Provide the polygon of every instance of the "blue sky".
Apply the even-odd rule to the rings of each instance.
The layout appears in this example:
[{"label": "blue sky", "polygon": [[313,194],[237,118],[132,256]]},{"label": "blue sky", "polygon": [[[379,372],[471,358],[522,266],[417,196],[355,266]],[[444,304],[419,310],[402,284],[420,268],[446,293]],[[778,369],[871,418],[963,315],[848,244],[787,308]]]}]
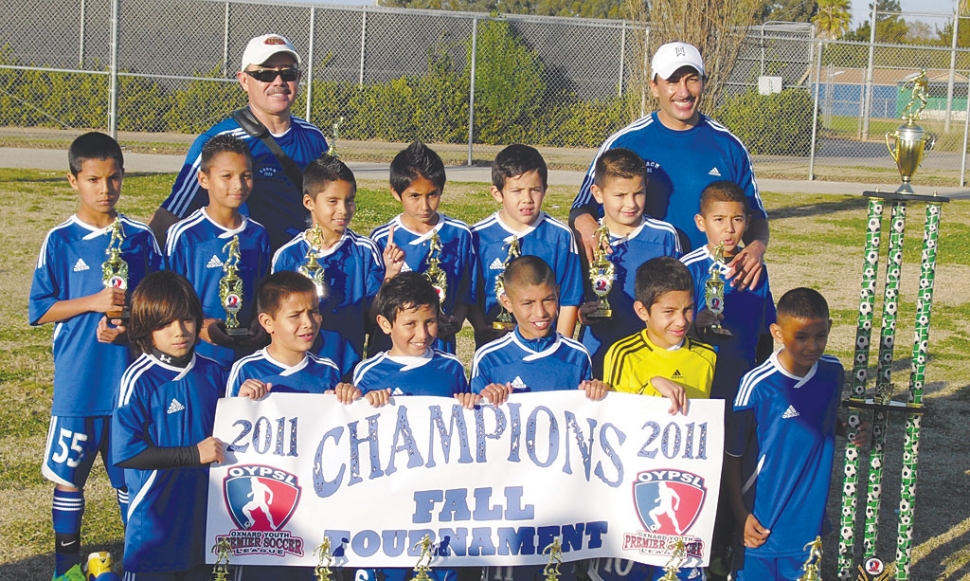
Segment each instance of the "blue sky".
[{"label": "blue sky", "polygon": [[[952,14],[956,5],[956,0],[899,0],[903,12],[939,13]],[[871,0],[852,0],[852,27],[854,28],[864,21],[868,20],[869,5]],[[904,15],[905,20],[922,20],[932,26],[937,25],[942,26],[946,19],[933,19],[929,17],[919,16],[908,17]],[[961,20],[961,27],[965,21]]]}]

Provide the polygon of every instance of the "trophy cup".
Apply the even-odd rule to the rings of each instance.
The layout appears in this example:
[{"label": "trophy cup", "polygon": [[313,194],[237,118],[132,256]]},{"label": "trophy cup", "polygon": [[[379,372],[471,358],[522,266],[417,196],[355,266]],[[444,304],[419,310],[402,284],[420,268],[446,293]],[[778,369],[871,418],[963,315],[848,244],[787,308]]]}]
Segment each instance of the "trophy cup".
[{"label": "trophy cup", "polygon": [[442,248],[440,238],[437,231],[433,231],[429,243],[429,250],[427,260],[428,267],[423,274],[432,284],[438,294],[440,303],[443,304],[447,294],[447,280],[445,271],[440,268],[441,256]]},{"label": "trophy cup", "polygon": [[[713,254],[713,263],[709,269],[709,277],[705,284],[705,302],[708,309],[714,315],[719,316],[724,312],[724,298],[725,282],[721,274],[721,270],[724,261],[723,254],[724,246],[722,241],[715,248]],[[717,322],[706,328],[708,332],[725,337],[732,336],[732,333]]]},{"label": "trophy cup", "polygon": [[228,567],[229,561],[229,557],[232,551],[230,542],[226,537],[221,537],[212,549],[217,555],[217,559],[212,572],[215,576],[212,581],[228,581],[229,577],[229,571]]},{"label": "trophy cup", "polygon": [[319,555],[319,560],[317,565],[314,569],[314,573],[316,577],[317,581],[333,581],[333,574],[330,568],[333,558],[331,552],[331,543],[329,537],[324,537],[322,544],[317,547],[316,551]]},{"label": "trophy cup", "polygon": [[[505,269],[511,261],[521,255],[521,251],[518,239],[514,234],[508,245],[508,251],[506,259],[504,262],[502,272],[496,276],[494,289],[496,298],[498,299],[505,294],[504,275]],[[511,330],[515,328],[515,323],[511,315],[499,300],[500,313],[492,323],[492,329],[496,330],[507,331]]]},{"label": "trophy cup", "polygon": [[316,287],[318,298],[322,300],[326,295],[325,270],[318,260],[318,254],[323,245],[324,240],[323,233],[319,225],[314,224],[311,228],[305,231],[304,237],[308,244],[308,248],[305,260],[298,268],[298,272],[311,279]]},{"label": "trophy cup", "polygon": [[809,549],[809,555],[802,567],[803,573],[796,581],[821,581],[820,571],[822,558],[822,546],[821,537],[819,536],[812,542],[805,545],[804,549]]},{"label": "trophy cup", "polygon": [[[925,152],[931,150],[936,141],[936,135],[924,131],[916,122],[921,118],[921,114],[927,103],[928,80],[924,69],[916,76],[907,82],[902,89],[910,87],[912,91],[911,98],[903,111],[902,118],[907,122],[899,126],[893,133],[886,132],[885,138],[887,147],[895,162],[903,182],[895,192],[901,194],[914,194],[911,184],[911,179],[921,164]],[[918,100],[920,105],[915,105]]]},{"label": "trophy cup", "polygon": [[562,563],[562,549],[559,536],[543,550],[543,554],[549,553],[549,563],[544,567],[543,572],[546,581],[558,581],[560,574],[560,567]]},{"label": "trophy cup", "polygon": [[[128,287],[128,276],[129,268],[127,262],[121,258],[121,248],[125,238],[120,219],[116,218],[109,229],[110,235],[108,246],[105,252],[109,257],[102,263],[103,284],[107,288],[117,288],[127,291]],[[130,309],[126,306],[122,308],[106,311],[107,319],[118,319],[127,320],[130,315]]]},{"label": "trophy cup", "polygon": [[223,267],[225,274],[219,281],[219,292],[221,303],[226,313],[225,325],[227,336],[234,337],[249,336],[249,330],[240,326],[238,316],[243,304],[243,281],[238,275],[238,265],[241,258],[238,235],[236,235],[223,247],[222,252],[228,251]]},{"label": "trophy cup", "polygon": [[595,310],[586,317],[595,319],[609,319],[612,315],[612,310],[607,298],[615,280],[615,267],[612,262],[607,259],[607,249],[609,245],[609,229],[605,225],[596,230],[597,244],[594,253],[594,259],[590,265],[589,276],[593,292],[599,300]]},{"label": "trophy cup", "polygon": [[687,560],[686,544],[683,537],[678,537],[674,543],[670,558],[667,564],[664,568],[665,574],[660,581],[677,581],[677,575],[680,568]]},{"label": "trophy cup", "polygon": [[337,151],[337,142],[339,133],[339,129],[344,122],[344,118],[342,115],[337,121],[332,124],[333,133],[333,137],[330,142],[327,154],[334,157],[339,157]]},{"label": "trophy cup", "polygon": [[414,569],[415,575],[412,581],[428,581],[431,579],[428,574],[431,569],[430,565],[433,558],[434,545],[431,541],[430,536],[426,534],[413,548],[421,547],[421,553],[418,561]]}]

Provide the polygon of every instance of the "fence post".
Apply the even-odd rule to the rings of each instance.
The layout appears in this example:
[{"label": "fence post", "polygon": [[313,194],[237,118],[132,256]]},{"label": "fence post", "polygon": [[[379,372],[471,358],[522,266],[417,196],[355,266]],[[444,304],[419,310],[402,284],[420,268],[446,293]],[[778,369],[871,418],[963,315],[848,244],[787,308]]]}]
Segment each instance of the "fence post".
[{"label": "fence post", "polygon": [[86,0],[80,0],[79,13],[79,42],[78,65],[78,69],[83,69],[84,64],[85,42],[85,32]]},{"label": "fence post", "polygon": [[118,65],[117,61],[118,53],[119,34],[120,0],[112,0],[111,5],[110,35],[109,42],[109,89],[108,132],[113,138],[117,140],[117,120],[118,98]]},{"label": "fence post", "polygon": [[868,140],[869,134],[869,125],[871,113],[872,94],[873,86],[874,51],[877,11],[878,2],[873,2],[872,7],[870,39],[869,46],[868,61],[865,84],[865,91],[863,103],[863,108],[861,138],[863,140]]},{"label": "fence post", "polygon": [[625,53],[626,35],[626,22],[625,19],[622,23],[620,48],[619,71],[618,88],[617,97],[622,97],[624,80]]},{"label": "fence post", "polygon": [[965,115],[964,132],[961,154],[961,163],[959,184],[963,188],[966,184],[965,174],[966,176],[966,165],[968,141],[968,135],[970,135],[970,80],[968,80],[968,88],[967,86],[968,96]]},{"label": "fence post", "polygon": [[813,113],[812,122],[812,135],[810,149],[810,153],[808,175],[808,180],[814,180],[814,167],[816,148],[818,137],[817,129],[818,123],[819,97],[820,92],[821,76],[822,55],[825,45],[824,41],[819,40],[814,84],[815,84]]},{"label": "fence post", "polygon": [[650,29],[648,26],[644,31],[643,60],[641,98],[640,117],[644,117],[646,114],[647,94],[650,79],[649,58]]},{"label": "fence post", "polygon": [[947,101],[946,115],[944,121],[944,132],[950,132],[953,95],[955,79],[956,53],[959,23],[960,19],[959,6],[955,10],[951,49],[950,69],[948,78]]},{"label": "fence post", "polygon": [[224,12],[224,28],[223,51],[223,68],[222,72],[224,78],[229,75],[229,39],[230,17],[230,3],[226,1]]},{"label": "fence post", "polygon": [[359,89],[362,89],[364,80],[365,52],[367,19],[367,11],[365,6],[362,12],[361,34],[360,47],[359,79],[358,84]]},{"label": "fence post", "polygon": [[313,91],[313,87],[312,83],[313,79],[314,62],[315,32],[315,7],[310,7],[309,38],[308,54],[306,59],[307,65],[306,84],[307,82],[306,95],[306,107],[305,118],[307,122],[311,122],[311,115]]},{"label": "fence post", "polygon": [[467,165],[473,165],[474,114],[475,90],[477,51],[477,29],[478,19],[473,17],[472,24],[472,46],[471,50],[469,100],[468,142]]}]

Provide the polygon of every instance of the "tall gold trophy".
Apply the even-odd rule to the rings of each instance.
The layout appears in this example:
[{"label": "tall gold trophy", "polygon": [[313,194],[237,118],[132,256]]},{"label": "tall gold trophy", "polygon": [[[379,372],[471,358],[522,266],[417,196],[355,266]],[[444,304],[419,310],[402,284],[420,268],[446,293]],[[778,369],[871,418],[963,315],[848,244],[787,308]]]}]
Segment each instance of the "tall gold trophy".
[{"label": "tall gold trophy", "polygon": [[414,581],[430,581],[429,573],[431,569],[430,565],[433,559],[433,555],[435,547],[431,540],[429,535],[426,534],[418,543],[414,545],[414,548],[421,547],[421,553],[418,561],[415,566],[414,571],[416,574],[413,578]]},{"label": "tall gold trophy", "polygon": [[887,147],[896,164],[902,179],[902,183],[895,193],[903,194],[915,194],[911,184],[911,179],[920,166],[926,151],[931,150],[936,141],[936,135],[929,133],[915,123],[921,118],[921,114],[927,103],[928,80],[925,69],[905,84],[903,88],[911,87],[912,92],[910,100],[903,111],[902,118],[907,121],[891,133],[887,132],[885,136]]},{"label": "tall gold trophy", "polygon": [[562,548],[560,538],[556,537],[543,551],[543,554],[549,553],[549,563],[544,567],[543,572],[546,581],[558,581],[560,574],[560,567],[562,563]]},{"label": "tall gold trophy", "polygon": [[594,253],[594,259],[590,265],[589,276],[593,293],[599,298],[596,309],[586,316],[593,319],[607,319],[612,317],[612,309],[607,297],[611,291],[615,278],[615,266],[607,257],[607,248],[609,248],[609,229],[605,225],[596,230],[597,243]]},{"label": "tall gold trophy", "polygon": [[305,231],[304,237],[308,245],[307,253],[303,264],[298,267],[298,272],[312,280],[316,288],[318,297],[322,300],[326,295],[325,268],[318,262],[318,255],[323,246],[324,240],[323,232],[319,225],[314,224],[311,228]]},{"label": "tall gold trophy", "polygon": [[[513,235],[508,245],[508,251],[506,259],[504,263],[502,272],[496,276],[494,289],[496,298],[498,299],[505,294],[504,277],[505,269],[511,261],[521,255],[521,251],[519,241],[517,237]],[[500,310],[499,314],[492,323],[492,329],[497,330],[508,331],[515,328],[515,323],[510,313],[499,301],[499,306]]]},{"label": "tall gold trophy", "polygon": [[660,581],[677,581],[677,576],[678,572],[687,559],[686,544],[683,537],[678,537],[673,546],[670,558],[667,564],[664,568],[665,574]]},{"label": "tall gold trophy", "polygon": [[314,569],[314,573],[317,581],[333,581],[333,574],[330,566],[333,560],[331,552],[331,543],[329,537],[324,537],[322,544],[315,550],[319,555],[319,560],[317,565]]},{"label": "tall gold trophy", "polygon": [[232,552],[230,543],[228,539],[223,536],[212,549],[217,555],[217,559],[214,565],[213,572],[214,576],[212,581],[228,581],[229,577],[229,558]]},{"label": "tall gold trophy", "polygon": [[[102,264],[103,285],[107,288],[117,288],[127,291],[129,267],[126,261],[121,257],[122,251],[121,249],[125,238],[120,218],[116,218],[109,228],[110,238],[106,252],[108,257]],[[120,309],[111,310],[106,312],[106,318],[128,320],[130,313],[126,300],[126,306]]]},{"label": "tall gold trophy", "polygon": [[249,336],[249,329],[239,327],[238,313],[242,310],[244,292],[242,279],[238,276],[239,264],[241,257],[238,234],[236,235],[223,247],[222,252],[227,252],[227,257],[223,265],[224,275],[219,282],[219,293],[222,306],[226,313],[225,326],[227,335],[231,337]]},{"label": "tall gold trophy", "polygon": [[803,565],[803,573],[796,581],[822,581],[820,574],[822,555],[822,544],[821,537],[817,537],[814,541],[805,545],[804,549],[809,549],[809,557]]},{"label": "tall gold trophy", "polygon": [[[709,277],[705,284],[705,303],[709,311],[716,316],[720,316],[724,311],[724,298],[725,282],[721,274],[721,269],[724,263],[724,246],[722,241],[715,248],[713,254],[713,263],[709,269]],[[714,324],[706,328],[708,332],[725,337],[732,336],[731,332],[716,322]]]}]

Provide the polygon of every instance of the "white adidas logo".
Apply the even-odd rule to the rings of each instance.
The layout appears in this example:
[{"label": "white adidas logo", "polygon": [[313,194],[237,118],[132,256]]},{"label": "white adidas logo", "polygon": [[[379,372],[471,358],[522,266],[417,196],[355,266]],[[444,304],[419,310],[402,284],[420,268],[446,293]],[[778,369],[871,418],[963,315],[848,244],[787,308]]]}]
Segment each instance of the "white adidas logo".
[{"label": "white adidas logo", "polygon": [[406,262],[402,265],[401,270],[401,272],[408,272],[412,271],[412,269]]},{"label": "white adidas logo", "polygon": [[720,174],[719,170],[715,167],[708,172],[708,176],[709,175],[717,177],[721,177],[721,172]]},{"label": "white adidas logo", "polygon": [[499,259],[500,258],[495,258],[493,262],[490,264],[489,269],[497,270],[501,270],[504,269],[504,262]]},{"label": "white adidas logo", "polygon": [[167,410],[167,414],[171,414],[179,412],[184,410],[185,406],[178,401],[177,399],[173,398]]},{"label": "white adidas logo", "polygon": [[206,265],[206,268],[223,268],[223,262],[215,255],[213,255]]},{"label": "white adidas logo", "polygon": [[392,395],[396,395],[401,396],[405,395],[403,391],[400,387],[395,387],[393,391],[392,390]]},{"label": "white adidas logo", "polygon": [[798,411],[792,406],[794,405],[789,405],[787,409],[784,413],[782,417],[784,419],[788,419],[796,417],[800,415]]},{"label": "white adidas logo", "polygon": [[522,379],[517,375],[511,383],[513,390],[521,391],[522,390],[528,389],[528,387]]},{"label": "white adidas logo", "polygon": [[82,258],[79,258],[72,270],[75,272],[87,271],[91,268],[86,264]]}]

